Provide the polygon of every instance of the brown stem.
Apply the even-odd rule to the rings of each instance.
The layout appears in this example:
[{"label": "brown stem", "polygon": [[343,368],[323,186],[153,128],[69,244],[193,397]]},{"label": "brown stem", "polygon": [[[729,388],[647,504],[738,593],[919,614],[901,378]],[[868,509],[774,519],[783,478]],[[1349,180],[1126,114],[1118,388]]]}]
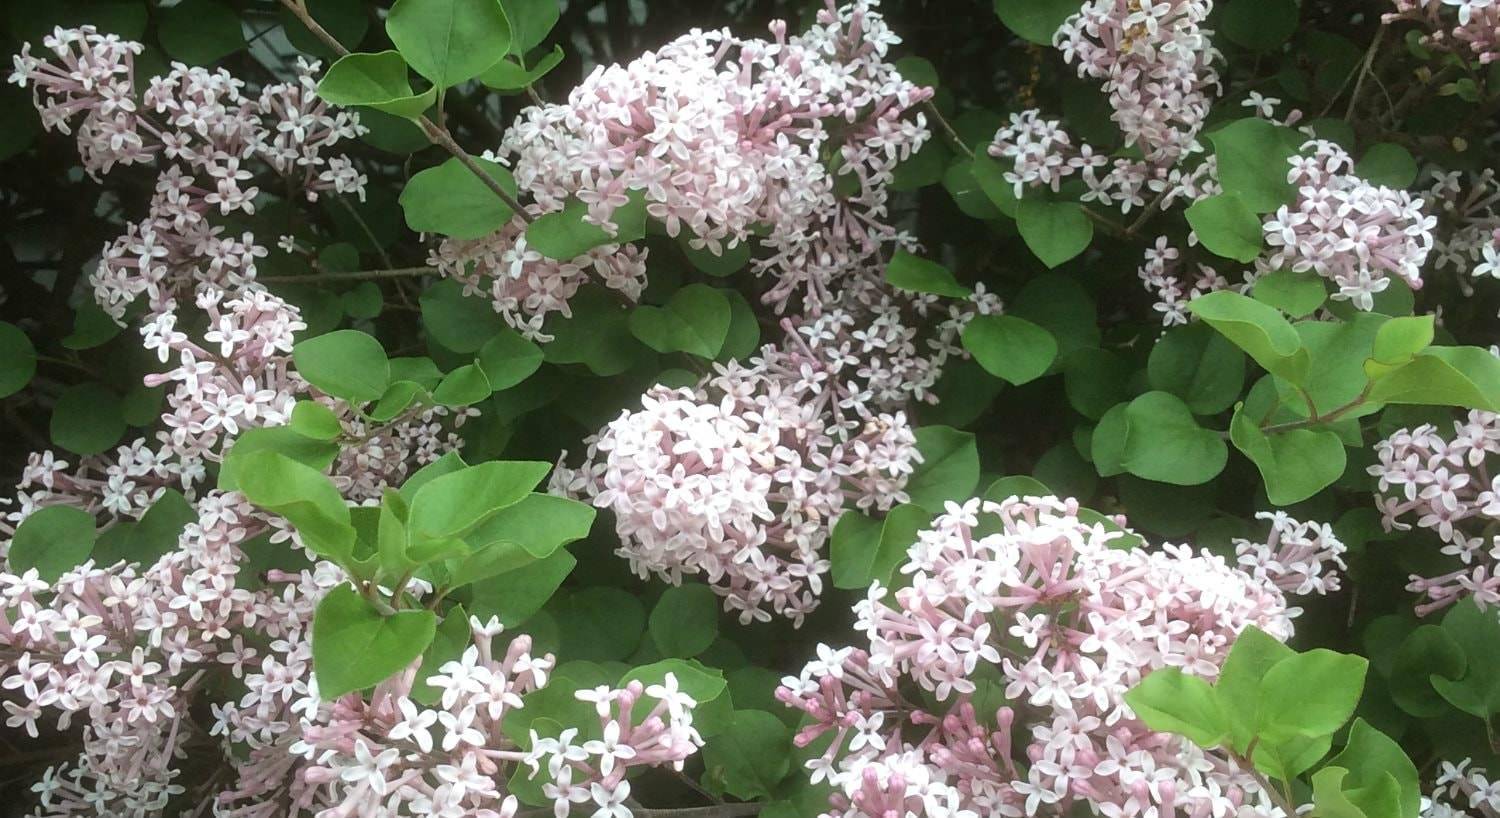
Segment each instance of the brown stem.
[{"label": "brown stem", "polygon": [[[423,132],[432,143],[445,149],[481,180],[494,194],[508,205],[516,215],[526,222],[533,220],[516,198],[503,188],[471,155],[455,142],[446,128],[423,115],[417,121]],[[305,0],[281,0],[282,4],[296,16],[309,30],[341,57],[349,55],[349,51],[314,19],[306,7]]]},{"label": "brown stem", "polygon": [[415,277],[441,274],[440,269],[429,267],[412,267],[374,270],[329,272],[301,275],[261,276],[255,280],[264,283],[304,283],[326,281],[353,280],[371,280],[378,279]]},{"label": "brown stem", "polygon": [[960,137],[956,131],[930,99],[923,101],[925,110],[931,114],[950,140],[971,160],[975,157],[975,153]]}]

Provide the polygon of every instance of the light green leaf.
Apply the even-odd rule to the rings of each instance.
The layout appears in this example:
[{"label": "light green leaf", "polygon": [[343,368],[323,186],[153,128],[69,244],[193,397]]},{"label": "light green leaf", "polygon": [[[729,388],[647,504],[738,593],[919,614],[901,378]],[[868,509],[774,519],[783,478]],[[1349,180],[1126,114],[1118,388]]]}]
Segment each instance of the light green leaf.
[{"label": "light green leaf", "polygon": [[1124,700],[1144,723],[1153,730],[1183,735],[1204,749],[1214,748],[1229,735],[1229,723],[1214,689],[1200,677],[1186,675],[1178,668],[1168,667],[1153,671],[1138,684],[1125,693]]},{"label": "light green leaf", "polygon": [[1247,626],[1236,638],[1222,667],[1216,686],[1219,702],[1230,721],[1235,752],[1245,752],[1259,724],[1258,709],[1258,692],[1262,678],[1276,664],[1295,655],[1295,651],[1280,641],[1253,626]]},{"label": "light green leaf", "polygon": [[906,485],[906,490],[913,503],[933,512],[941,511],[945,501],[961,501],[969,498],[978,483],[980,466],[974,434],[943,426],[934,425],[918,428],[915,433],[917,449],[923,455],[923,462],[916,466]]},{"label": "light green leaf", "polygon": [[1218,174],[1225,192],[1236,194],[1250,210],[1256,213],[1267,213],[1292,200],[1295,191],[1287,179],[1288,159],[1297,152],[1304,139],[1298,132],[1255,117],[1244,117],[1207,134],[1215,150]]},{"label": "light green leaf", "polygon": [[594,248],[610,244],[624,244],[643,238],[645,234],[646,212],[644,194],[639,191],[629,191],[629,202],[616,208],[610,219],[617,227],[614,234],[585,219],[588,213],[588,205],[576,199],[569,199],[563,210],[544,214],[528,225],[525,234],[527,244],[548,258],[560,261],[569,261],[587,253]]},{"label": "light green leaf", "polygon": [[529,68],[523,68],[520,64],[509,59],[501,59],[483,73],[479,80],[486,86],[499,91],[514,92],[523,90],[536,82],[559,65],[565,57],[562,47],[558,45]]},{"label": "light green leaf", "polygon": [[1419,353],[1410,361],[1379,377],[1374,383],[1368,397],[1370,401],[1380,403],[1456,406],[1493,412],[1500,411],[1500,360],[1487,350],[1479,347],[1452,347],[1432,346]]},{"label": "light green leaf", "polygon": [[396,0],[386,19],[387,34],[408,64],[438,88],[445,89],[478,76],[510,51],[512,39],[510,25],[498,0]]},{"label": "light green leaf", "polygon": [[1185,403],[1178,397],[1167,392],[1151,391],[1132,400],[1125,411],[1128,427],[1121,464],[1132,474],[1146,479],[1177,485],[1196,485],[1209,481],[1222,471],[1227,460],[1227,447],[1218,433],[1199,426]]},{"label": "light green leaf", "polygon": [[1215,415],[1231,406],[1244,388],[1245,359],[1243,353],[1223,336],[1204,324],[1196,323],[1170,329],[1152,347],[1147,366],[1148,381],[1153,389],[1169,392],[1181,398],[1195,415]]},{"label": "light green leaf", "polygon": [[435,102],[437,89],[432,87],[421,93],[413,92],[408,79],[406,63],[396,50],[376,53],[353,53],[340,58],[329,69],[318,85],[317,95],[330,104],[342,106],[363,106],[396,116],[411,119],[419,118]]},{"label": "light green leaf", "polygon": [[1251,419],[1238,410],[1231,423],[1231,439],[1235,446],[1255,463],[1263,479],[1268,498],[1273,505],[1286,506],[1308,499],[1336,481],[1344,472],[1347,460],[1343,443],[1335,432],[1325,430],[1297,429],[1282,431],[1268,435]]},{"label": "light green leaf", "polygon": [[390,365],[382,346],[372,335],[355,330],[340,330],[299,341],[294,347],[293,358],[299,375],[323,392],[354,402],[374,401],[382,397],[389,381]]},{"label": "light green leaf", "polygon": [[[1341,784],[1346,788],[1374,791],[1382,790],[1387,776],[1396,783],[1398,809],[1391,814],[1384,815],[1366,805],[1363,809],[1368,818],[1416,818],[1420,811],[1422,792],[1416,767],[1396,742],[1361,718],[1356,718],[1352,726],[1346,746],[1327,764],[1348,770],[1349,774]],[[1350,792],[1350,798],[1357,803],[1370,803]]]},{"label": "light green leaf", "polygon": [[444,377],[432,394],[433,401],[441,405],[455,407],[472,405],[488,398],[494,391],[482,368],[477,364],[469,364],[456,368]]},{"label": "light green leaf", "polygon": [[961,338],[964,347],[986,371],[1010,383],[1018,385],[1029,382],[1046,373],[1058,355],[1058,345],[1051,333],[1030,321],[1010,315],[976,315],[963,330]]},{"label": "light green leaf", "polygon": [[791,730],[779,719],[770,713],[754,710],[736,710],[727,732],[708,740],[702,751],[706,778],[732,796],[746,800],[769,798],[790,770],[792,753]]},{"label": "light green leaf", "polygon": [[525,498],[552,468],[550,463],[530,461],[491,461],[437,476],[424,484],[411,497],[408,524],[411,539],[437,539],[462,535],[496,512]]},{"label": "light green leaf", "polygon": [[1259,256],[1262,244],[1262,229],[1260,219],[1239,197],[1230,192],[1197,200],[1184,213],[1198,239],[1206,249],[1220,256],[1247,263]]},{"label": "light green leaf", "polygon": [[886,267],[886,281],[895,288],[912,292],[962,298],[971,294],[971,290],[958,283],[951,272],[946,267],[903,250],[897,250]]},{"label": "light green leaf", "polygon": [[492,390],[499,391],[517,385],[536,372],[543,362],[542,349],[509,327],[497,331],[478,351],[478,364],[482,368]]},{"label": "light green leaf", "polygon": [[1254,298],[1296,318],[1307,317],[1324,304],[1328,295],[1324,279],[1312,272],[1296,273],[1289,270],[1280,270],[1267,273],[1256,279],[1252,292]]},{"label": "light green leaf", "polygon": [[316,440],[331,441],[339,437],[343,431],[341,424],[333,411],[324,405],[311,400],[304,400],[296,402],[288,426],[299,434]]},{"label": "light green leaf", "polygon": [[[407,224],[414,232],[435,233],[459,239],[478,239],[497,231],[509,221],[513,214],[512,208],[455,156],[435,167],[425,169],[411,178],[401,192],[399,200]],[[499,187],[513,197],[517,195],[516,183],[508,170],[497,163],[475,157],[475,162],[497,182]]]},{"label": "light green leaf", "polygon": [[1307,374],[1309,357],[1295,328],[1273,307],[1231,291],[1219,291],[1206,294],[1192,300],[1189,305],[1189,311],[1209,324],[1248,354],[1266,370],[1293,383],[1301,383]]},{"label": "light green leaf", "polygon": [[1300,736],[1310,738],[1332,734],[1346,723],[1352,715],[1361,695],[1368,662],[1362,657],[1319,648],[1285,658],[1265,672],[1258,689],[1258,733],[1273,741]]},{"label": "light green leaf", "polygon": [[371,687],[400,671],[420,656],[433,639],[436,628],[436,614],[426,610],[402,610],[385,617],[366,599],[345,583],[334,588],[320,602],[314,616],[312,636],[313,662],[319,697],[328,702],[349,692]]},{"label": "light green leaf", "polygon": [[1042,199],[1022,199],[1018,205],[1016,217],[1018,230],[1028,247],[1048,268],[1055,268],[1081,254],[1091,243],[1095,228],[1079,204],[1072,202],[1055,202]]}]

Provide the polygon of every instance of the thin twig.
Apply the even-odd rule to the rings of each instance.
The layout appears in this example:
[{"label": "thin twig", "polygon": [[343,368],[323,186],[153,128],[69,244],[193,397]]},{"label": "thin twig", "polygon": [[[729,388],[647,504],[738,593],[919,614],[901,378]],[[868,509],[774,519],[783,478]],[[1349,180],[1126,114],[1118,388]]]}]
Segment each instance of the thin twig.
[{"label": "thin twig", "polygon": [[[516,216],[528,223],[534,219],[522,206],[518,200],[507,191],[466,151],[454,141],[447,129],[423,115],[416,122],[431,142],[445,149],[481,180],[493,193],[510,207]],[[305,0],[281,0],[282,5],[289,9],[309,30],[341,57],[349,55],[350,51],[345,47],[315,20],[306,7]]]},{"label": "thin twig", "polygon": [[340,196],[334,198],[355,221],[368,238],[375,249],[385,267],[390,268],[394,265],[373,231],[365,220],[345,197]]},{"label": "thin twig", "polygon": [[1359,77],[1351,94],[1343,119],[1347,122],[1351,120],[1366,80],[1369,75],[1374,58],[1380,45],[1383,41],[1387,29],[1384,23],[1382,23],[1365,56],[1362,67],[1359,73]]},{"label": "thin twig", "polygon": [[410,267],[373,270],[329,272],[299,275],[261,276],[255,280],[264,283],[308,283],[324,281],[351,280],[367,280],[414,277],[442,274],[439,269],[431,267]]},{"label": "thin twig", "polygon": [[935,119],[951,141],[971,160],[975,158],[975,153],[960,137],[956,131],[929,98],[923,104],[925,108]]}]

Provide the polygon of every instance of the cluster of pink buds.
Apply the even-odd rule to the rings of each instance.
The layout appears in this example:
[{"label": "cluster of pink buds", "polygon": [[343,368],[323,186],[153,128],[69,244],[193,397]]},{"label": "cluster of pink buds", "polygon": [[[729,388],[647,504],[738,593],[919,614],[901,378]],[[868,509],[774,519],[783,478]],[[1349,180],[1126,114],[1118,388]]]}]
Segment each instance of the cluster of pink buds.
[{"label": "cluster of pink buds", "polygon": [[233,289],[255,278],[255,259],[268,253],[249,236],[229,237],[205,218],[212,212],[254,214],[259,163],[278,178],[261,178],[277,189],[298,190],[311,202],[324,190],[363,196],[366,179],[345,156],[327,154],[336,143],[364,132],[355,113],[330,109],[315,96],[317,63],[300,63],[296,81],[264,86],[257,97],[244,94],[244,83],[222,69],[211,71],[176,63],[168,73],[150,79],[144,91],[137,91],[133,62],[144,46],[86,27],[56,30],[43,41],[52,58],[33,57],[28,43],[15,58],[11,82],[30,88],[45,127],[70,134],[76,123],[78,147],[86,169],[97,176],[116,166],[165,160],[148,215],[105,248],[101,264],[91,279],[98,303],[118,320],[132,301],[145,294],[153,311],[164,311],[172,298],[191,294],[197,284]]},{"label": "cluster of pink buds", "polygon": [[777,698],[807,714],[797,745],[828,737],[827,751],[807,763],[813,782],[827,780],[834,789],[827,815],[839,818],[892,814],[939,816],[1065,814],[1076,804],[1107,816],[1232,816],[1251,806],[1260,814],[1279,814],[1252,774],[1175,736],[1153,732],[1139,722],[1121,697],[1154,668],[1173,667],[1212,680],[1238,633],[1251,624],[1281,639],[1291,635],[1291,612],[1265,552],[1294,572],[1327,578],[1328,572],[1309,563],[1334,557],[1337,549],[1290,521],[1275,520],[1270,544],[1245,550],[1258,569],[1250,574],[1209,553],[1166,544],[1161,550],[1121,549],[1116,541],[1128,534],[1114,524],[1082,521],[1076,501],[1046,497],[952,503],[912,545],[901,571],[908,583],[893,593],[876,582],[854,611],[869,645],[835,650],[823,645],[799,675],[785,678]]},{"label": "cluster of pink buds", "polygon": [[1435,531],[1443,544],[1441,552],[1457,559],[1463,567],[1435,577],[1412,576],[1408,589],[1421,594],[1428,600],[1416,608],[1420,615],[1439,610],[1466,597],[1473,597],[1481,607],[1500,604],[1500,539],[1488,531],[1500,517],[1500,475],[1491,470],[1500,460],[1490,456],[1500,454],[1500,415],[1472,410],[1464,420],[1454,422],[1451,436],[1444,436],[1431,424],[1399,430],[1376,446],[1378,461],[1367,470],[1379,480],[1376,502],[1387,530],[1408,531],[1414,526]]},{"label": "cluster of pink buds", "polygon": [[[837,283],[893,247],[910,243],[886,222],[887,185],[896,164],[910,156],[929,136],[921,114],[906,115],[932,92],[904,80],[884,56],[897,39],[868,0],[835,9],[831,2],[806,34],[788,37],[784,21],[772,23],[773,40],[739,38],[726,31],[695,30],[627,64],[597,67],[562,103],[533,106],[522,112],[502,143],[496,157],[512,166],[518,187],[532,198],[531,215],[560,210],[570,198],[587,204],[589,219],[611,231],[613,212],[634,194],[644,196],[647,212],[673,235],[718,255],[726,248],[756,241],[768,251],[755,267],[775,280],[765,299],[781,307],[799,293],[812,304],[833,299]],[[566,311],[569,298],[591,275],[634,299],[645,284],[645,252],[607,247],[566,263],[550,261],[525,245],[521,218],[490,237],[475,241],[444,240],[432,262],[465,282],[471,292],[484,293],[513,326],[537,338],[546,314]]]},{"label": "cluster of pink buds", "polygon": [[1500,4],[1492,0],[1391,0],[1396,10],[1382,16],[1386,24],[1406,19],[1418,22],[1430,29],[1420,42],[1427,47],[1451,51],[1478,59],[1481,64],[1487,64],[1500,59]]},{"label": "cluster of pink buds", "polygon": [[1079,76],[1093,78],[1104,84],[1112,109],[1111,117],[1124,134],[1126,146],[1138,146],[1148,162],[1165,167],[1175,164],[1188,154],[1198,152],[1197,139],[1212,101],[1221,88],[1214,63],[1219,57],[1202,25],[1213,8],[1213,0],[1164,0],[1144,3],[1137,0],[1088,0],[1078,14],[1069,17],[1052,38],[1068,63],[1076,63]]},{"label": "cluster of pink buds", "polygon": [[[982,291],[940,313],[936,296],[901,300],[867,280],[843,294],[844,305],[811,318],[782,320],[787,335],[781,345],[767,344],[745,363],[720,364],[694,388],[655,387],[643,396],[641,410],[627,411],[588,441],[586,462],[576,469],[557,468],[553,490],[588,497],[597,506],[614,511],[621,550],[641,577],[654,573],[675,585],[686,575],[702,575],[745,622],[769,619],[774,611],[799,623],[817,605],[829,564],[825,549],[833,524],[846,508],[886,510],[909,499],[903,487],[920,458],[903,405],[935,399],[929,391],[948,356],[963,353],[957,346],[958,333],[975,312],[999,312],[998,300]],[[921,350],[918,331],[902,318],[902,304],[910,311],[941,320]]]},{"label": "cluster of pink buds", "polygon": [[1281,206],[1264,224],[1265,240],[1272,250],[1262,265],[1267,269],[1312,270],[1338,287],[1332,298],[1349,301],[1362,310],[1373,309],[1373,296],[1387,289],[1392,278],[1400,278],[1414,290],[1422,286],[1421,269],[1434,245],[1433,229],[1438,219],[1423,213],[1423,201],[1406,192],[1372,184],[1353,174],[1354,159],[1337,144],[1324,140],[1312,140],[1302,146],[1302,154],[1291,157],[1287,180],[1298,188],[1295,203]]}]

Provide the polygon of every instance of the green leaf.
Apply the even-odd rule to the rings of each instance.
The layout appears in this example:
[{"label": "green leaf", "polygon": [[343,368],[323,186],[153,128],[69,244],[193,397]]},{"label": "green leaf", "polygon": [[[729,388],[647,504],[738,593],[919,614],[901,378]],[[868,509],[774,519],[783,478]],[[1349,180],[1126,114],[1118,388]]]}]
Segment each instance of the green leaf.
[{"label": "green leaf", "polygon": [[520,64],[509,59],[501,59],[484,72],[480,77],[480,81],[486,86],[496,90],[511,92],[521,91],[535,83],[559,65],[565,57],[565,52],[559,44],[529,68],[524,68]]},{"label": "green leaf", "polygon": [[1467,667],[1465,655],[1458,642],[1440,625],[1426,624],[1418,627],[1406,636],[1397,649],[1389,676],[1389,691],[1394,702],[1405,712],[1420,718],[1437,718],[1449,710],[1449,704],[1435,688],[1431,680],[1434,676],[1450,680],[1463,678]]},{"label": "green leaf", "polygon": [[[465,240],[482,238],[500,229],[511,219],[514,210],[492,188],[455,157],[418,173],[408,181],[398,198],[406,223],[412,230],[423,233],[435,233]],[[475,162],[490,175],[500,188],[514,198],[517,194],[516,183],[508,170],[497,163],[475,157]]]},{"label": "green leaf", "polygon": [[433,401],[441,405],[454,407],[471,405],[487,399],[494,391],[482,368],[476,363],[458,367],[446,375],[432,394]]},{"label": "green leaf", "polygon": [[1487,350],[1479,347],[1450,347],[1432,346],[1419,353],[1410,361],[1376,379],[1368,397],[1370,401],[1378,403],[1456,406],[1493,412],[1500,411],[1500,360]]},{"label": "green leaf", "polygon": [[994,0],[994,8],[1001,21],[1021,38],[1040,45],[1052,46],[1054,35],[1068,17],[1079,12],[1079,4],[1070,0]]},{"label": "green leaf", "polygon": [[8,551],[9,570],[18,575],[35,568],[41,580],[51,583],[86,560],[93,550],[96,538],[95,520],[92,514],[72,506],[54,505],[38,509],[27,516],[16,529]]},{"label": "green leaf", "polygon": [[835,587],[847,589],[866,589],[873,581],[889,586],[898,566],[906,559],[909,549],[917,540],[917,534],[931,524],[933,514],[921,506],[908,504],[895,506],[880,523],[854,511],[846,511],[834,528],[830,553],[832,564],[832,576]]},{"label": "green leaf", "polygon": [[1461,650],[1463,657],[1462,675],[1448,676],[1437,673],[1453,669],[1433,667],[1429,679],[1434,688],[1453,706],[1478,718],[1487,719],[1500,711],[1500,652],[1493,647],[1500,642],[1500,621],[1491,609],[1481,610],[1471,597],[1453,605],[1443,619],[1441,628]]},{"label": "green leaf", "polygon": [[1122,465],[1132,474],[1146,479],[1177,485],[1197,485],[1211,480],[1223,470],[1227,459],[1227,447],[1218,433],[1199,427],[1186,403],[1168,392],[1152,391],[1135,398],[1125,410],[1128,432],[1124,447]]},{"label": "green leaf", "polygon": [[1274,308],[1246,296],[1230,291],[1219,291],[1206,294],[1192,300],[1189,305],[1190,312],[1209,324],[1248,354],[1266,370],[1293,383],[1300,383],[1305,377],[1309,363],[1309,356],[1296,329]]},{"label": "green leaf", "polygon": [[340,330],[297,342],[293,350],[293,359],[299,375],[324,393],[356,403],[377,400],[384,394],[390,375],[390,365],[382,346],[372,335],[355,330]]},{"label": "green leaf", "polygon": [[552,314],[544,325],[545,332],[553,336],[553,340],[544,346],[544,360],[556,364],[583,363],[597,376],[609,377],[625,371],[652,353],[630,332],[629,313],[601,287],[590,285],[580,289],[570,301],[571,316],[565,317],[558,313]]},{"label": "green leaf", "polygon": [[730,303],[723,291],[703,284],[691,284],[676,291],[664,307],[640,306],[633,311],[628,320],[631,333],[649,347],[661,353],[684,352],[707,359],[713,359],[719,354],[728,335],[732,316]]},{"label": "green leaf", "polygon": [[1178,668],[1168,667],[1153,671],[1138,684],[1125,693],[1124,700],[1144,723],[1153,730],[1183,735],[1204,749],[1215,747],[1229,735],[1229,722],[1219,703],[1215,690],[1200,677],[1186,675]]},{"label": "green leaf", "polygon": [[543,362],[543,353],[541,348],[507,326],[494,334],[478,351],[478,364],[482,368],[492,390],[499,391],[517,385],[536,372]]},{"label": "green leaf", "polygon": [[411,498],[408,528],[412,539],[439,539],[461,535],[496,512],[525,498],[552,468],[550,463],[527,461],[491,461],[438,476],[425,483]]},{"label": "green leaf", "polygon": [[[736,290],[724,290],[731,309],[731,317],[725,340],[718,357],[722,361],[740,358],[750,355],[759,348],[761,335],[759,321],[754,309],[746,298]],[[697,377],[693,376],[687,386],[696,383]]]},{"label": "green leaf", "polygon": [[1193,413],[1199,415],[1217,414],[1231,406],[1239,396],[1244,386],[1245,361],[1243,353],[1223,336],[1204,324],[1196,323],[1170,329],[1152,347],[1147,366],[1148,381],[1153,389],[1172,393],[1183,400]]},{"label": "green leaf", "polygon": [[396,0],[386,19],[387,34],[408,64],[440,89],[448,88],[478,76],[510,51],[512,38],[510,24],[497,0]]},{"label": "green leaf", "polygon": [[1296,318],[1306,317],[1323,305],[1328,295],[1324,279],[1312,272],[1296,273],[1289,270],[1280,270],[1267,273],[1256,279],[1251,293],[1254,298]]},{"label": "green leaf", "polygon": [[[465,295],[461,283],[451,279],[443,279],[425,288],[419,298],[423,325],[429,335],[446,349],[465,354],[478,352],[499,335],[511,331],[486,297],[475,295]],[[441,375],[434,366],[430,374],[434,388]]]},{"label": "green leaf", "polygon": [[126,429],[120,398],[111,390],[98,383],[82,383],[67,388],[58,397],[51,414],[49,430],[51,442],[77,455],[91,455],[103,453],[119,442]]},{"label": "green leaf", "polygon": [[0,398],[7,397],[17,392],[28,384],[35,373],[37,360],[35,348],[27,335],[16,326],[8,322],[0,321]]},{"label": "green leaf", "polygon": [[336,561],[344,561],[351,558],[355,537],[347,504],[331,480],[319,471],[272,450],[261,450],[242,456],[237,470],[236,487],[253,504],[284,517],[296,527],[304,543],[315,553]]},{"label": "green leaf", "polygon": [[1048,268],[1055,268],[1077,256],[1087,249],[1093,238],[1094,227],[1080,205],[1074,202],[1056,202],[1039,199],[1022,199],[1018,205],[1016,219],[1019,232],[1028,247]]},{"label": "green leaf", "polygon": [[497,616],[508,627],[515,627],[528,619],[546,604],[576,565],[576,560],[568,550],[558,550],[549,556],[509,571],[477,581],[472,585],[470,606],[476,614],[484,617]]},{"label": "green leaf", "polygon": [[426,610],[404,610],[385,616],[346,583],[331,590],[319,603],[314,616],[312,635],[313,663],[319,698],[330,701],[347,693],[371,687],[400,671],[419,657],[433,639],[436,628],[436,614]]},{"label": "green leaf", "polygon": [[238,478],[249,455],[263,451],[277,452],[320,473],[328,469],[338,455],[340,448],[336,443],[319,440],[303,435],[287,426],[251,428],[243,430],[227,454],[219,470],[218,487],[229,492],[238,488]]},{"label": "green leaf", "polygon": [[1263,479],[1268,498],[1273,505],[1288,506],[1309,498],[1331,485],[1344,473],[1347,461],[1344,446],[1338,434],[1328,430],[1296,429],[1265,434],[1252,419],[1237,411],[1231,423],[1231,439],[1235,446],[1255,463]]},{"label": "green leaf", "polygon": [[296,402],[288,426],[299,434],[316,440],[329,441],[337,439],[343,432],[342,426],[333,411],[324,405],[311,400],[304,400]]},{"label": "green leaf", "polygon": [[75,309],[73,331],[59,342],[64,348],[77,351],[94,348],[102,345],[120,333],[122,326],[90,299]]},{"label": "green leaf", "polygon": [[1370,818],[1357,805],[1352,802],[1344,790],[1343,781],[1348,774],[1348,770],[1335,766],[1329,766],[1320,770],[1312,776],[1313,801],[1316,814],[1322,818]]},{"label": "green leaf", "polygon": [[92,553],[98,565],[111,565],[121,560],[148,565],[155,563],[159,558],[178,549],[182,532],[187,525],[198,521],[198,512],[181,492],[170,488],[163,491],[135,524],[117,522],[109,533],[123,528],[122,535],[107,542],[102,537]]},{"label": "green leaf", "polygon": [[[1128,395],[1128,381],[1131,375],[1131,367],[1121,356],[1109,351],[1091,348],[1077,349],[1065,358],[1062,366],[1066,394],[1070,405],[1081,414],[1096,421]],[[1160,341],[1156,348],[1162,347]]]},{"label": "green leaf", "polygon": [[1253,626],[1247,626],[1236,638],[1222,667],[1216,686],[1219,702],[1230,721],[1235,752],[1246,752],[1259,724],[1258,708],[1259,704],[1258,692],[1262,678],[1276,664],[1295,655],[1295,651],[1280,641]]},{"label": "green leaf", "polygon": [[1029,321],[1010,315],[975,315],[963,330],[961,338],[964,347],[986,371],[1010,383],[1018,385],[1027,383],[1046,373],[1057,357],[1058,343],[1049,331]]},{"label": "green leaf", "polygon": [[717,618],[718,598],[708,586],[694,583],[668,588],[659,598],[650,615],[648,628],[653,641],[661,654],[668,657],[685,658],[695,656],[707,649],[718,636],[718,623]]},{"label": "green leaf", "polygon": [[1187,208],[1185,214],[1198,239],[1205,248],[1217,255],[1245,263],[1255,260],[1260,254],[1262,243],[1262,229],[1260,219],[1239,197],[1230,192],[1197,200]]},{"label": "green leaf", "polygon": [[994,159],[980,150],[971,160],[970,169],[973,178],[985,195],[999,212],[1012,218],[1016,217],[1019,200],[1016,196],[1014,184],[1005,179],[1005,169]]},{"label": "green leaf", "polygon": [[561,261],[570,261],[602,245],[628,243],[645,237],[646,212],[644,195],[639,191],[631,191],[629,202],[615,209],[610,219],[618,228],[613,235],[597,225],[585,220],[588,213],[587,205],[576,199],[569,199],[563,210],[545,214],[537,218],[526,228],[525,237],[528,245],[550,259]]},{"label": "green leaf", "polygon": [[1349,720],[1360,698],[1368,662],[1362,657],[1319,648],[1285,658],[1269,669],[1262,678],[1258,691],[1258,733],[1273,741],[1299,736],[1310,738],[1332,734]]},{"label": "green leaf", "polygon": [[997,479],[987,488],[983,495],[984,499],[1001,502],[1012,497],[1045,496],[1055,494],[1048,486],[1035,478],[1027,475],[1012,475]]},{"label": "green leaf", "polygon": [[159,11],[157,37],[164,51],[170,56],[191,66],[207,66],[245,47],[246,43],[240,18],[232,8],[216,0],[185,0],[177,5]]},{"label": "green leaf", "polygon": [[1418,178],[1419,170],[1416,160],[1406,148],[1393,143],[1377,143],[1368,148],[1355,166],[1355,174],[1373,184],[1400,190],[1412,186]]},{"label": "green leaf", "polygon": [[1304,139],[1298,132],[1255,117],[1245,117],[1207,134],[1214,147],[1218,173],[1225,193],[1236,194],[1249,209],[1256,213],[1273,212],[1281,205],[1292,201],[1295,191],[1287,179],[1288,159],[1297,152]]},{"label": "green leaf", "polygon": [[353,53],[340,58],[329,69],[318,85],[317,95],[330,104],[341,106],[363,106],[395,116],[411,119],[419,118],[435,102],[437,90],[434,86],[419,94],[413,91],[408,80],[406,63],[396,50],[376,53]]},{"label": "green leaf", "polygon": [[566,657],[594,661],[611,661],[622,660],[634,653],[645,631],[646,614],[636,595],[619,588],[596,586],[587,588],[567,596],[556,612]]},{"label": "green leaf", "polygon": [[790,772],[792,754],[791,731],[780,719],[770,713],[754,710],[736,711],[726,733],[708,740],[702,751],[706,777],[732,796],[747,800],[771,797],[776,787]]},{"label": "green leaf", "polygon": [[618,684],[622,687],[635,680],[647,686],[663,683],[669,673],[676,678],[679,688],[693,698],[700,706],[716,700],[726,692],[727,684],[720,669],[705,666],[695,659],[669,658],[651,664],[633,668],[620,677]]},{"label": "green leaf", "polygon": [[912,292],[962,298],[973,293],[970,289],[958,283],[951,272],[944,266],[912,254],[904,250],[897,250],[886,267],[886,280],[892,287]]},{"label": "green leaf", "polygon": [[1406,363],[1431,345],[1435,334],[1435,317],[1431,315],[1395,317],[1381,324],[1374,338],[1371,358],[1378,363],[1387,366],[1397,366]]},{"label": "green leaf", "polygon": [[906,490],[912,502],[930,511],[941,511],[945,501],[961,501],[969,498],[978,482],[980,468],[978,451],[974,434],[943,426],[934,425],[918,428],[915,433],[917,449],[924,461],[916,466],[906,485]]},{"label": "green leaf", "polygon": [[[1382,786],[1387,775],[1397,784],[1399,809],[1392,814],[1382,815],[1368,808],[1364,810],[1368,818],[1416,818],[1420,810],[1422,795],[1416,767],[1397,743],[1361,718],[1354,720],[1346,746],[1328,762],[1329,766],[1347,769],[1350,775],[1342,782],[1345,788],[1371,789]],[[1351,800],[1362,802],[1363,798],[1356,798],[1351,792]]]},{"label": "green leaf", "polygon": [[1125,448],[1129,437],[1130,425],[1128,411],[1130,403],[1120,402],[1103,414],[1090,436],[1090,455],[1100,476],[1108,477],[1122,474],[1126,471],[1125,464]]},{"label": "green leaf", "polygon": [[955,203],[964,214],[972,218],[986,220],[999,218],[1003,213],[995,205],[977,180],[974,170],[976,162],[966,159],[959,159],[948,166],[942,177],[943,186],[953,198]]},{"label": "green leaf", "polygon": [[1230,41],[1254,51],[1268,51],[1278,48],[1295,33],[1301,15],[1297,0],[1229,0],[1218,27]]},{"label": "green leaf", "polygon": [[1058,272],[1048,272],[1031,278],[1011,302],[1007,306],[1007,314],[1030,321],[1050,332],[1058,342],[1059,356],[1064,359],[1075,350],[1101,346],[1101,336],[1094,299],[1075,276]]}]

